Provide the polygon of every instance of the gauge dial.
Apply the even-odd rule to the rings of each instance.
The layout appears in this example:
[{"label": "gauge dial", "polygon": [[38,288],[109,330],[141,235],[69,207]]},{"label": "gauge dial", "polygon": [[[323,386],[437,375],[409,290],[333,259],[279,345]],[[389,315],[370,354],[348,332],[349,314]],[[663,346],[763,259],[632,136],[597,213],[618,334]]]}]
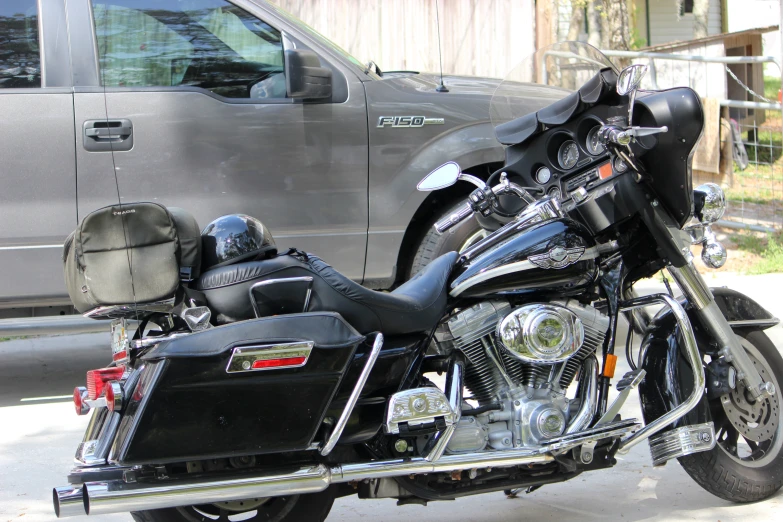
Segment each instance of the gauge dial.
[{"label": "gauge dial", "polygon": [[628,168],[627,164],[619,157],[616,157],[614,161],[614,170],[619,173],[624,173]]},{"label": "gauge dial", "polygon": [[586,143],[586,150],[592,155],[599,155],[603,153],[605,149],[599,138],[599,134],[600,126],[594,126],[589,132],[587,136]]},{"label": "gauge dial", "polygon": [[540,167],[536,172],[534,178],[537,183],[543,185],[548,183],[551,179],[552,175],[550,169],[546,167]]},{"label": "gauge dial", "polygon": [[558,161],[561,167],[566,170],[572,169],[576,164],[579,158],[579,151],[576,142],[569,140],[562,144],[558,152]]},{"label": "gauge dial", "polygon": [[561,196],[561,192],[559,187],[553,187],[549,190],[548,195],[555,199],[559,200]]}]

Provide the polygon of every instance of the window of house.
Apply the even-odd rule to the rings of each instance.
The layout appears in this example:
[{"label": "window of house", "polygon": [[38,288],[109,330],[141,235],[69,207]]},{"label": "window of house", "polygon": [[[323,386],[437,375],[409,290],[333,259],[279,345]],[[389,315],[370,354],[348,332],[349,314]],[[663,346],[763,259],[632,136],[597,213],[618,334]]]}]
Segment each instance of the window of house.
[{"label": "window of house", "polygon": [[92,0],[102,82],[107,87],[193,86],[202,88],[228,98],[282,98],[286,97],[282,40],[280,32],[237,6],[223,0]]},{"label": "window of house", "polygon": [[687,14],[692,14],[694,7],[694,0],[681,0],[679,4],[680,12],[680,16]]},{"label": "window of house", "polygon": [[41,64],[39,48],[38,13],[36,0],[1,0],[0,5],[0,88],[36,88],[41,87]]}]

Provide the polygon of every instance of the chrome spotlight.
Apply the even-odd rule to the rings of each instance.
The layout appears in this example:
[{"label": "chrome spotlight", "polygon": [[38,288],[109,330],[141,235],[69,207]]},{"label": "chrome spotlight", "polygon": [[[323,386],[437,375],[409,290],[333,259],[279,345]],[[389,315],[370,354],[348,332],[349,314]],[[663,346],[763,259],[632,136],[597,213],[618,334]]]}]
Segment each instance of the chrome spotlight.
[{"label": "chrome spotlight", "polygon": [[703,244],[703,248],[701,256],[702,260],[706,266],[716,269],[721,268],[725,263],[727,259],[727,250],[721,243],[715,240],[713,235],[713,239],[707,241]]},{"label": "chrome spotlight", "polygon": [[724,214],[727,206],[725,195],[721,187],[714,183],[706,183],[701,185],[694,190],[694,215],[703,223],[713,223],[719,220]]}]

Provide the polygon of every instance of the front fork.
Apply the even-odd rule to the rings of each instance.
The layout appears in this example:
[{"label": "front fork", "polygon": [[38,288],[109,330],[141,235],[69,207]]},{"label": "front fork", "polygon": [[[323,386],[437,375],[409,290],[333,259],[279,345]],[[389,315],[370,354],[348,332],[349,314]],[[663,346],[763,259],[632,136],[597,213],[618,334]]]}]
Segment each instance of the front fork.
[{"label": "front fork", "polygon": [[774,396],[775,390],[773,383],[763,381],[717,304],[710,290],[703,279],[694,266],[692,260],[680,268],[669,265],[668,270],[694,309],[701,322],[721,348],[720,353],[725,359],[733,365],[737,372],[737,377],[742,380],[754,400],[767,395]]}]

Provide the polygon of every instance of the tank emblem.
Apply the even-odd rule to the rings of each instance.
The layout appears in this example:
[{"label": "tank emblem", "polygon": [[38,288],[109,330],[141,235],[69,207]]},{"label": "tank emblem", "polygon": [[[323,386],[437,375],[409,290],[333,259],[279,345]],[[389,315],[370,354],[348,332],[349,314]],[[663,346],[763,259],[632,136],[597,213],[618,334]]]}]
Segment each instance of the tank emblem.
[{"label": "tank emblem", "polygon": [[381,116],[378,120],[377,127],[380,128],[386,127],[399,128],[417,128],[434,124],[441,125],[445,123],[445,118],[429,118],[422,116]]},{"label": "tank emblem", "polygon": [[560,246],[555,246],[547,252],[529,257],[529,261],[533,264],[541,268],[548,269],[562,269],[575,263],[581,259],[585,251],[584,247],[567,248]]}]

